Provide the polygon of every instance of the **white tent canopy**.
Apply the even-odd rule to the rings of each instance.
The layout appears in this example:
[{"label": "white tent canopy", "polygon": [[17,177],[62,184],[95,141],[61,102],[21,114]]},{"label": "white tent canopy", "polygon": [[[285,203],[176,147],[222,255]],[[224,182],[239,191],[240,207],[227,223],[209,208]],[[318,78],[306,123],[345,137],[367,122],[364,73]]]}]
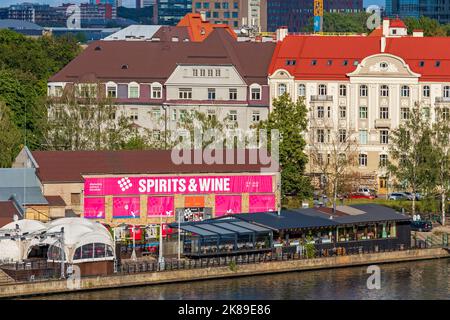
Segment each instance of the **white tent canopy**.
[{"label": "white tent canopy", "polygon": [[[13,261],[18,261],[20,256],[24,259],[28,257],[33,248],[40,246],[49,246],[48,259],[57,261],[61,259],[61,238],[54,236],[55,237],[46,236],[46,234],[60,232],[64,227],[64,233],[63,241],[64,245],[65,261],[71,263],[101,260],[114,260],[113,252],[114,242],[111,235],[105,226],[97,222],[82,218],[61,218],[44,224],[40,222],[32,220],[20,220],[9,224],[0,229],[8,230],[16,229],[16,224],[19,225],[19,235],[27,235],[25,240],[21,241],[8,239],[0,240],[0,260]],[[83,252],[82,258],[81,257],[74,259],[75,252],[79,248],[79,253]]]}]

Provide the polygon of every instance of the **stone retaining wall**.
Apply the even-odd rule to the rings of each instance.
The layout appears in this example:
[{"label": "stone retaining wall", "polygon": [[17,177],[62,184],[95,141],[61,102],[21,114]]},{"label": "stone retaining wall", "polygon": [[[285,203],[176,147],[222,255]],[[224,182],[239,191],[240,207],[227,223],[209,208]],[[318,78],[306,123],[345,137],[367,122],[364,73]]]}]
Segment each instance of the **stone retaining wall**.
[{"label": "stone retaining wall", "polygon": [[59,293],[98,289],[108,289],[121,287],[146,285],[189,281],[263,274],[319,269],[356,266],[362,265],[419,260],[450,257],[450,253],[446,249],[434,248],[432,249],[408,250],[402,251],[355,255],[284,261],[277,261],[242,265],[238,265],[232,270],[228,267],[212,267],[208,268],[132,274],[128,275],[116,275],[81,279],[79,288],[74,290],[69,289],[67,280],[62,280],[28,283],[20,283],[12,285],[0,285],[0,298],[44,294]]}]

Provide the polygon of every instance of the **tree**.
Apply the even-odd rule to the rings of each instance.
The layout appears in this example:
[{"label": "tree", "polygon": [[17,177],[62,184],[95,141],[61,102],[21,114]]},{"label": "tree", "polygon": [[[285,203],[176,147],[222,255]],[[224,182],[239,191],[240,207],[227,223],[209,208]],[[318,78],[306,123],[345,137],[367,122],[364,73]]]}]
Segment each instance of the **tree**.
[{"label": "tree", "polygon": [[435,36],[446,36],[447,34],[446,26],[441,24],[436,20],[423,16],[419,18],[408,17],[404,19],[404,21],[407,27],[409,35],[412,34],[413,30],[419,29],[424,31],[424,36],[430,37]]},{"label": "tree", "polygon": [[[431,126],[429,118],[429,109],[422,107],[418,104],[416,104],[409,113],[409,118],[396,129],[392,131],[390,138],[391,141],[390,150],[391,159],[388,165],[388,171],[397,179],[397,184],[405,188],[411,189],[413,195],[422,189],[429,190],[433,182],[433,165],[430,156],[432,153],[432,135]],[[412,198],[412,214],[415,214],[416,209],[415,204],[415,195]]]},{"label": "tree", "polygon": [[282,199],[292,195],[300,199],[304,199],[311,196],[312,190],[310,179],[304,175],[305,168],[308,161],[308,158],[305,152],[306,143],[304,137],[307,127],[307,109],[304,99],[300,99],[295,102],[293,102],[289,95],[286,93],[281,96],[273,100],[273,108],[269,115],[267,120],[260,122],[257,128],[258,130],[265,129],[270,136],[273,130],[278,130],[280,135],[279,148],[279,155],[282,181],[281,190]]},{"label": "tree", "polygon": [[338,192],[343,192],[346,186],[353,181],[354,177],[353,173],[358,159],[358,144],[354,132],[343,129],[334,130],[334,125],[330,121],[325,129],[322,123],[319,122],[323,119],[317,118],[314,114],[314,110],[312,110],[312,115],[310,118],[310,145],[309,152],[312,163],[313,171],[320,173],[321,181],[325,178],[325,184],[323,188],[326,194],[333,199],[333,208],[335,211]]},{"label": "tree", "polygon": [[432,129],[432,143],[433,151],[430,156],[433,158],[434,162],[433,168],[435,168],[436,190],[441,195],[441,204],[442,224],[445,225],[446,200],[450,191],[450,130],[448,108],[446,109],[436,110],[437,114],[436,120],[433,124]]},{"label": "tree", "polygon": [[67,88],[61,97],[50,97],[48,100],[48,106],[49,114],[47,120],[43,125],[46,129],[44,137],[45,141],[45,145],[48,149],[57,150],[115,150],[120,149],[126,146],[130,138],[136,138],[134,133],[137,129],[133,125],[130,119],[120,112],[110,99],[97,95],[98,84],[82,86],[79,91],[72,88]]},{"label": "tree", "polygon": [[21,148],[20,142],[22,137],[20,130],[16,127],[12,120],[12,114],[8,107],[1,101],[0,102],[0,163],[0,167],[10,167],[14,159],[15,155],[17,155]]}]

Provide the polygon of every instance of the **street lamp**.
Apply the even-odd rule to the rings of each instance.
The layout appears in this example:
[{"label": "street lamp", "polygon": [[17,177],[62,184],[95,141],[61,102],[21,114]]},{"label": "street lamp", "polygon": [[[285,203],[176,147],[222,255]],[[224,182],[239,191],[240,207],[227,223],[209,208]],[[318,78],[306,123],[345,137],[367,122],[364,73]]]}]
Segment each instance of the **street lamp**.
[{"label": "street lamp", "polygon": [[160,270],[163,269],[164,269],[164,264],[163,249],[162,232],[162,214],[160,214],[160,226],[159,243],[159,256],[158,261]]},{"label": "street lamp", "polygon": [[180,217],[181,210],[178,210],[178,260],[182,259],[181,258],[181,237],[180,239],[181,235],[180,224],[181,224]]},{"label": "street lamp", "polygon": [[135,226],[133,223],[132,228],[132,235],[133,245],[133,249],[131,257],[132,260],[135,261],[137,260],[135,248]]}]

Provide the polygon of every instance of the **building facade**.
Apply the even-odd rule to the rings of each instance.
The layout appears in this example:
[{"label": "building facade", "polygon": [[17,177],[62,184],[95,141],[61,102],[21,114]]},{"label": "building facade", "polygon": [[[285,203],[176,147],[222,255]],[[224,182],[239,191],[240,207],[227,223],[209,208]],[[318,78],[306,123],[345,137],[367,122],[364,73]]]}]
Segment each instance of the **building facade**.
[{"label": "building facade", "polygon": [[92,43],[82,54],[49,80],[48,85],[48,94],[56,99],[72,88],[87,85],[95,85],[98,95],[113,98],[117,107],[117,115],[123,114],[131,119],[136,126],[154,131],[156,137],[161,131],[176,129],[181,119],[190,112],[195,110],[203,113],[210,118],[215,118],[234,128],[247,129],[256,123],[267,118],[269,110],[269,87],[267,83],[267,70],[275,45],[274,43],[251,43],[239,42],[226,30],[221,28],[213,31],[203,42],[180,41],[173,39],[166,41],[104,41]]},{"label": "building facade", "polygon": [[206,19],[207,19],[217,24],[224,23],[235,29],[243,27],[253,28],[259,32],[263,32],[267,31],[267,0],[228,0],[219,2],[210,0],[193,0],[193,12],[199,13],[204,11]]},{"label": "building facade", "polygon": [[450,22],[450,4],[448,1],[430,0],[386,0],[386,15],[389,17],[401,17],[399,18],[413,17],[418,18],[422,16],[428,17],[436,20],[443,24]]},{"label": "building facade", "polygon": [[[412,36],[406,36],[406,28],[401,21],[385,19],[379,36],[288,36],[278,43],[269,71],[270,97],[274,98],[286,92],[290,94],[293,99],[304,98],[309,109],[308,148],[310,155],[321,145],[322,160],[327,162],[335,147],[333,137],[337,137],[337,143],[344,142],[347,137],[353,137],[357,144],[357,170],[360,175],[359,184],[377,189],[379,193],[386,193],[390,183],[386,174],[386,164],[389,158],[389,134],[409,117],[409,112],[416,103],[430,119],[436,119],[439,109],[446,115],[450,109],[450,56],[448,51],[444,49],[450,46],[450,39],[423,37],[423,33],[418,31]],[[321,175],[314,159],[310,158],[309,169],[311,174]],[[434,48],[427,54],[413,48]]]},{"label": "building facade", "polygon": [[[269,32],[273,32],[278,28],[282,26],[287,26],[290,31],[295,32],[305,31],[305,27],[312,23],[313,11],[313,1],[307,0],[267,0],[267,28]],[[325,12],[341,12],[346,13],[363,12],[363,0],[324,0],[323,3]]]}]

